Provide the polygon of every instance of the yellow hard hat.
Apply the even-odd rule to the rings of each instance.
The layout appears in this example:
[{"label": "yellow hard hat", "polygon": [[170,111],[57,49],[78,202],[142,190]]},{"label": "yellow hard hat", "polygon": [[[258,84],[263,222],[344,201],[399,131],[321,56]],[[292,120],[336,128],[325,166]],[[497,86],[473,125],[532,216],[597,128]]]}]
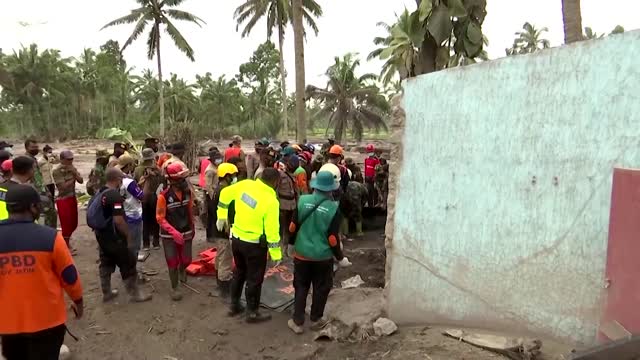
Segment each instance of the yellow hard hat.
[{"label": "yellow hard hat", "polygon": [[218,177],[221,178],[225,177],[226,175],[233,174],[237,174],[238,170],[236,166],[230,163],[223,163],[218,166],[217,173]]}]

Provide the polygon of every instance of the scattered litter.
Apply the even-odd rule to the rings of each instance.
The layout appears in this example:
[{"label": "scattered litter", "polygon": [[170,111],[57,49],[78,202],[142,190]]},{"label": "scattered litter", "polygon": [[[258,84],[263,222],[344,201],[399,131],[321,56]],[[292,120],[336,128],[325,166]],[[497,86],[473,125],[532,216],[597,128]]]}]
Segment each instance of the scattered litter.
[{"label": "scattered litter", "polygon": [[199,259],[195,260],[186,268],[186,272],[191,276],[208,275],[215,275],[216,271],[215,266],[215,259],[217,255],[217,250],[214,248],[209,248],[199,253]]},{"label": "scattered litter", "polygon": [[542,342],[537,339],[529,339],[500,336],[487,334],[471,333],[467,333],[458,329],[446,330],[443,334],[481,348],[490,351],[506,356],[513,360],[535,360],[540,354],[540,350],[542,346]]},{"label": "scattered litter", "polygon": [[141,251],[138,253],[137,260],[139,262],[144,262],[149,258],[150,254],[149,252],[145,251]]},{"label": "scattered litter", "polygon": [[333,321],[328,324],[320,331],[314,336],[314,341],[340,341],[347,340],[351,337],[355,330],[357,326],[356,324],[348,325],[342,322],[338,321]]},{"label": "scattered litter", "polygon": [[376,320],[373,324],[373,329],[376,336],[389,336],[396,332],[398,329],[397,325],[389,319],[381,317]]},{"label": "scattered litter", "polygon": [[365,283],[362,279],[360,275],[356,275],[352,277],[341,282],[341,287],[344,289],[356,288]]},{"label": "scattered litter", "polygon": [[198,294],[202,293],[198,290],[192,287],[185,283],[182,283],[183,286],[197,294]]}]

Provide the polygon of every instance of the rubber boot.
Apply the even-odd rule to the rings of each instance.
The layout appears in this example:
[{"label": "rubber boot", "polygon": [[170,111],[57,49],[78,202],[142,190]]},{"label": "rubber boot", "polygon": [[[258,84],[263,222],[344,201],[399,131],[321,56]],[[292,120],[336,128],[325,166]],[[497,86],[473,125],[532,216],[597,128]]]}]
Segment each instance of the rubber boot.
[{"label": "rubber boot", "polygon": [[152,296],[149,294],[144,294],[140,288],[137,281],[137,276],[131,276],[125,280],[125,284],[131,300],[133,302],[145,302],[151,300]]},{"label": "rubber boot", "polygon": [[187,279],[186,266],[182,266],[182,264],[179,268],[179,278],[180,282],[187,284]]},{"label": "rubber boot", "polygon": [[171,299],[174,301],[179,301],[182,299],[182,295],[179,288],[179,270],[177,269],[169,269],[169,275],[171,286]]},{"label": "rubber boot", "polygon": [[228,301],[230,297],[230,286],[231,282],[229,281],[219,281],[218,288],[219,286],[220,292],[220,296],[223,300]]},{"label": "rubber boot", "polygon": [[259,312],[261,287],[259,287],[254,294],[249,295],[250,291],[245,290],[245,295],[247,299],[247,311],[246,322],[252,324],[265,322],[271,320],[271,314],[264,314]]},{"label": "rubber boot", "polygon": [[359,237],[364,237],[365,234],[364,233],[362,229],[363,225],[362,221],[359,221],[355,223],[356,229],[356,236]]},{"label": "rubber boot", "polygon": [[343,218],[341,223],[340,230],[341,234],[347,235],[349,232],[349,221],[347,218]]},{"label": "rubber boot", "polygon": [[103,295],[103,302],[109,302],[117,297],[118,293],[118,291],[114,289],[111,288],[111,276],[110,274],[108,275],[104,275],[100,277],[101,287]]}]

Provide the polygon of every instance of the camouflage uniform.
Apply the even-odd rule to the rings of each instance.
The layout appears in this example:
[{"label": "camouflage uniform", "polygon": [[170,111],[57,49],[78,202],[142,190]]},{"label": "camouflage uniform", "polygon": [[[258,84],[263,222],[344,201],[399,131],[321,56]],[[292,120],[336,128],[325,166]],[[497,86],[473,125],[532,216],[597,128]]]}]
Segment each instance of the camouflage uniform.
[{"label": "camouflage uniform", "polygon": [[350,180],[358,182],[363,183],[364,181],[363,173],[361,169],[355,162],[352,158],[345,158],[345,163],[348,169],[352,172],[352,176]]},{"label": "camouflage uniform", "polygon": [[388,185],[389,171],[388,164],[378,164],[375,169],[376,172],[375,177],[375,187],[377,191],[379,198],[378,202],[381,204],[383,209],[387,209]]},{"label": "camouflage uniform", "polygon": [[[368,194],[367,187],[363,184],[355,181],[350,181],[347,187],[347,191],[342,198],[343,203],[341,207],[345,213],[344,214],[348,226],[348,220],[354,220],[356,227],[356,236],[363,236],[364,234],[362,230],[362,221],[363,219],[362,212],[364,205],[367,202]],[[346,233],[347,226],[345,225],[344,233]]]},{"label": "camouflage uniform", "polygon": [[[97,162],[94,167],[90,172],[88,181],[86,186],[88,194],[92,196],[98,193],[102,187],[106,186],[106,177],[105,179],[106,168]],[[96,160],[103,158],[109,158],[109,153],[105,150],[96,150]]]},{"label": "camouflage uniform", "polygon": [[56,229],[57,227],[57,216],[56,209],[54,205],[54,199],[45,187],[44,185],[42,172],[40,166],[36,157],[31,156],[36,164],[35,169],[34,176],[31,181],[31,184],[36,190],[39,194],[42,201],[44,220],[42,217],[38,219],[38,222],[42,224],[43,221],[46,226]]}]

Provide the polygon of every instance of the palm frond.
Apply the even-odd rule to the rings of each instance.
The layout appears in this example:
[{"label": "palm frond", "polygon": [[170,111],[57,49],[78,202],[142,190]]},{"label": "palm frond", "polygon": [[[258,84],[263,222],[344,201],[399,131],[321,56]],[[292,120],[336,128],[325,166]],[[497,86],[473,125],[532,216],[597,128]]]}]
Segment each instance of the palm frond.
[{"label": "palm frond", "polygon": [[202,28],[202,24],[206,24],[206,22],[197,16],[191,13],[185,11],[173,9],[169,9],[165,11],[168,16],[173,18],[173,19],[191,22],[196,24]]},{"label": "palm frond", "polygon": [[101,28],[101,30],[105,29],[105,28],[117,25],[128,24],[130,24],[136,22],[143,15],[146,10],[147,9],[144,7],[132,10],[130,14],[114,20],[108,23]]},{"label": "palm frond", "polygon": [[134,41],[143,33],[145,29],[148,24],[148,21],[147,16],[143,16],[138,22],[134,28],[133,32],[123,45],[121,50],[120,51],[122,52]]},{"label": "palm frond", "polygon": [[[165,6],[174,7],[172,6],[177,6],[184,2],[186,0],[164,0],[159,4],[161,9],[162,8]],[[143,1],[147,1],[149,0],[145,0]]]},{"label": "palm frond", "polygon": [[166,18],[162,20],[166,27],[166,31],[173,40],[177,48],[185,54],[191,61],[195,61],[194,52],[192,48],[176,27],[174,26],[172,22]]},{"label": "palm frond", "polygon": [[154,25],[150,32],[149,31],[149,36],[147,42],[147,55],[150,60],[154,57],[157,49],[159,36],[159,28],[157,24],[154,24]]}]

